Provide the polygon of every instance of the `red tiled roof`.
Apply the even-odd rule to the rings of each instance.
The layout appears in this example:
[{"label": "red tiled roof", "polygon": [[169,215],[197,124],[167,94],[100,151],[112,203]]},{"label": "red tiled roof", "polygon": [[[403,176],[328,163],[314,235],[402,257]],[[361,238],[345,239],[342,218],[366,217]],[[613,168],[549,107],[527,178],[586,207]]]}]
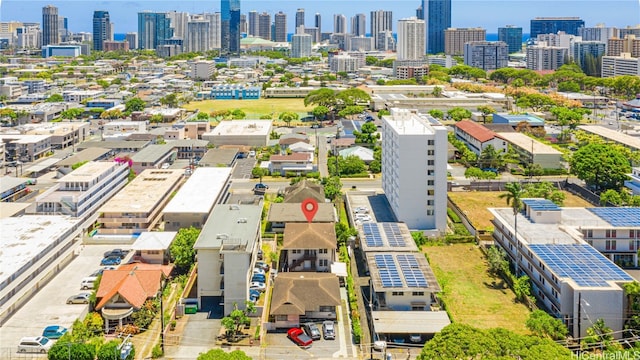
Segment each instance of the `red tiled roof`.
[{"label": "red tiled roof", "polygon": [[497,137],[497,134],[482,125],[470,120],[464,120],[455,124],[455,126],[471,136],[472,137],[481,142],[485,142]]},{"label": "red tiled roof", "polygon": [[160,283],[164,274],[160,269],[152,270],[122,270],[104,270],[96,296],[99,300],[96,306],[96,310],[99,310],[107,304],[115,295],[119,295],[133,307],[139,309],[147,299],[155,296],[160,288]]},{"label": "red tiled roof", "polygon": [[294,154],[286,155],[273,155],[270,157],[270,161],[278,161],[282,162],[291,161],[309,161],[311,155],[307,153],[292,153]]}]

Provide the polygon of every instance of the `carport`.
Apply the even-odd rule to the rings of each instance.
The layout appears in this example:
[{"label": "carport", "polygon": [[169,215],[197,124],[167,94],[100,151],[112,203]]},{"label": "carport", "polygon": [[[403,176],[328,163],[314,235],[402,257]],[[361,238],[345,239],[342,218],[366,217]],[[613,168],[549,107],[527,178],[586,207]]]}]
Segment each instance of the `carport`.
[{"label": "carport", "polygon": [[381,338],[385,338],[388,342],[395,338],[407,338],[412,334],[420,334],[424,337],[430,337],[439,332],[445,327],[451,323],[446,311],[372,311],[374,331]]}]

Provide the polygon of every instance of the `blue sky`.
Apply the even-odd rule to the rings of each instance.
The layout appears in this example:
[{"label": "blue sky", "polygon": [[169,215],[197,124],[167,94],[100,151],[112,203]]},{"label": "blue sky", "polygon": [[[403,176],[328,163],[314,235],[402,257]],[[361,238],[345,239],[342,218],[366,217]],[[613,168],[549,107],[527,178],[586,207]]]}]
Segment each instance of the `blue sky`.
[{"label": "blue sky", "polygon": [[[586,26],[594,26],[598,23],[604,23],[608,26],[624,27],[640,24],[640,0],[588,0],[584,1],[570,0],[504,0],[500,1],[470,0],[452,0],[452,27],[483,27],[490,33],[497,33],[497,27],[511,24],[523,27],[524,33],[528,32],[530,19],[539,16],[578,16],[585,20]],[[164,11],[173,10],[195,13],[220,11],[220,1],[113,0],[109,1],[64,0],[39,1],[20,0],[0,0],[0,21],[16,20],[20,21],[41,22],[41,8],[49,3],[58,7],[60,15],[68,18],[68,25],[71,32],[92,31],[92,15],[94,10],[108,10],[117,33],[137,31],[137,12],[145,10]],[[302,0],[294,1],[262,0],[245,1],[241,0],[241,8],[243,13],[253,10],[274,13],[282,11],[288,14],[289,32],[293,32],[295,11],[299,7],[305,8],[306,22],[310,27],[313,23],[313,16],[317,11],[323,15],[323,31],[331,31],[333,15],[340,13],[346,16],[350,28],[349,18],[357,13],[364,13],[367,17],[367,28],[369,28],[369,11],[382,9],[393,11],[394,27],[399,19],[415,15],[415,9],[421,4],[420,0],[398,0],[394,1],[372,0],[320,0],[312,1]]]}]

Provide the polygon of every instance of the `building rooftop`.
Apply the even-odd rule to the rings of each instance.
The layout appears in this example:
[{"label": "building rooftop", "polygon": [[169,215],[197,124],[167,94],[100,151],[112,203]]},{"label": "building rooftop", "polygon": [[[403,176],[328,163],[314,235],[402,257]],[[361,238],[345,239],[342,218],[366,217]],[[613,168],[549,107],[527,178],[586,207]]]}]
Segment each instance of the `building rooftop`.
[{"label": "building rooftop", "polygon": [[236,158],[239,149],[233,148],[215,148],[213,149],[209,149],[204,155],[199,162],[199,166],[230,166]]},{"label": "building rooftop", "polygon": [[396,132],[400,134],[407,135],[435,134],[433,126],[436,125],[443,126],[430,116],[425,114],[417,114],[408,109],[401,109],[393,108],[391,111],[391,115],[382,116],[384,122]]},{"label": "building rooftop", "polygon": [[542,154],[551,155],[562,155],[562,153],[550,146],[540,142],[524,134],[516,132],[500,132],[496,134],[500,137],[503,138],[514,145],[530,153],[533,151],[533,154],[542,155]]},{"label": "building rooftop", "polygon": [[203,228],[194,246],[194,249],[226,249],[242,251],[252,251],[254,243],[258,239],[263,204],[262,202],[258,205],[221,204],[215,206]]},{"label": "building rooftop", "polygon": [[271,303],[270,315],[304,315],[306,311],[319,311],[321,306],[340,306],[340,287],[337,275],[328,273],[306,272],[283,272],[278,275],[274,282]]},{"label": "building rooftop", "polygon": [[263,135],[267,136],[271,130],[272,123],[271,120],[231,120],[229,121],[222,121],[209,133],[218,136],[240,135],[247,136]]},{"label": "building rooftop", "polygon": [[634,137],[602,126],[596,125],[581,125],[577,127],[581,130],[597,135],[614,142],[624,145],[633,149],[640,152],[640,138]]},{"label": "building rooftop", "polygon": [[367,263],[370,270],[374,291],[378,292],[387,291],[411,291],[428,290],[431,292],[439,292],[440,289],[435,277],[424,255],[418,252],[411,253],[403,252],[382,252],[367,254]]},{"label": "building rooftop", "polygon": [[231,174],[231,168],[221,167],[198,167],[193,173],[177,193],[166,206],[163,211],[164,214],[171,213],[196,213],[209,214],[220,195]]},{"label": "building rooftop", "polygon": [[[267,221],[272,222],[295,222],[299,223],[308,222],[301,209],[301,203],[272,203],[269,208],[269,212],[267,217]],[[313,222],[336,222],[337,215],[334,207],[332,203],[318,203],[318,210],[313,219]]]},{"label": "building rooftop", "polygon": [[143,148],[149,144],[149,141],[137,141],[116,140],[112,141],[87,141],[80,143],[75,147],[80,150],[90,148],[104,148],[113,150],[114,149],[134,149],[138,150]]},{"label": "building rooftop", "polygon": [[87,163],[72,171],[68,174],[59,179],[57,182],[61,183],[68,182],[88,182],[98,177],[110,169],[119,165],[114,162],[96,162],[92,161]]},{"label": "building rooftop", "polygon": [[618,227],[640,227],[640,207],[624,208],[608,208],[604,207],[602,208],[589,208],[588,210],[595,214],[599,217],[613,226]]},{"label": "building rooftop", "polygon": [[18,217],[9,217],[0,219],[0,227],[2,234],[0,238],[0,284],[4,282],[10,274],[17,272],[24,266],[30,263],[35,257],[57,241],[77,225],[79,221],[70,217],[65,216],[49,215],[45,216],[37,215],[25,215]]},{"label": "building rooftop", "polygon": [[0,202],[0,218],[12,217],[18,214],[23,214],[24,212],[32,203],[12,202]]},{"label": "building rooftop", "polygon": [[455,126],[463,131],[468,134],[475,139],[481,142],[485,142],[490,140],[496,137],[497,135],[496,133],[482,125],[473,121],[464,120],[456,123]]},{"label": "building rooftop", "polygon": [[393,223],[385,222],[381,223],[373,222],[365,222],[358,226],[361,249],[366,253],[374,251],[384,252],[389,251],[419,251],[406,224],[402,223]]},{"label": "building rooftop", "polygon": [[131,156],[131,160],[135,163],[155,163],[160,160],[164,158],[169,153],[173,150],[174,146],[170,144],[164,144],[160,145],[150,145],[144,148],[137,153]]},{"label": "building rooftop", "polygon": [[170,169],[147,169],[142,172],[97,211],[100,213],[128,213],[143,214],[151,212],[164,197],[168,195],[168,191],[174,187],[177,182],[181,180],[185,172],[181,169],[176,170]]},{"label": "building rooftop", "polygon": [[372,316],[374,323],[374,331],[378,334],[431,334],[439,332],[451,322],[446,311],[373,311]]},{"label": "building rooftop", "polygon": [[335,249],[337,246],[335,227],[334,223],[296,223],[290,222],[285,225],[282,247],[284,249]]},{"label": "building rooftop", "polygon": [[155,232],[142,232],[131,246],[131,249],[135,251],[138,250],[160,250],[162,251],[167,250],[175,238],[178,232]]},{"label": "building rooftop", "polygon": [[61,167],[71,166],[77,163],[85,161],[92,161],[103,157],[111,151],[110,149],[95,147],[93,148],[88,148],[81,151],[72,156],[62,160],[57,163],[58,166]]},{"label": "building rooftop", "polygon": [[517,126],[521,122],[526,122],[533,126],[544,126],[544,119],[531,114],[494,114],[493,119],[494,119],[493,123],[507,123],[513,126]]},{"label": "building rooftop", "polygon": [[4,194],[5,192],[10,190],[14,188],[27,183],[29,179],[9,176],[4,176],[0,177],[0,193]]}]

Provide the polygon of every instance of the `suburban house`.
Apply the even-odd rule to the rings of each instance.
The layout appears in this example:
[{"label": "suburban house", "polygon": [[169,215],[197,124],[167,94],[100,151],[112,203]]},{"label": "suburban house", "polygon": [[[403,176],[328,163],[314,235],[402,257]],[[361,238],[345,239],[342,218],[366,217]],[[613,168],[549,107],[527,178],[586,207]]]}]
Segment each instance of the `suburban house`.
[{"label": "suburban house", "polygon": [[133,260],[151,264],[168,264],[170,259],[169,249],[177,234],[175,231],[169,231],[161,232],[155,231],[153,232],[143,232],[140,235],[131,246],[131,249],[134,253]]},{"label": "suburban house", "polygon": [[292,153],[313,153],[315,152],[315,148],[314,146],[310,144],[305,142],[300,141],[290,145],[288,148]]},{"label": "suburban house", "polygon": [[335,227],[333,223],[287,223],[284,230],[280,263],[283,271],[308,271],[329,272],[331,269],[331,264],[337,260],[336,254],[337,242],[336,238]]},{"label": "suburban house", "polygon": [[290,134],[285,134],[280,137],[278,143],[282,149],[286,149],[291,145],[296,143],[301,142],[309,144],[310,140],[308,136],[304,134],[296,133],[288,133]]},{"label": "suburban house", "polygon": [[286,187],[284,191],[284,203],[302,203],[305,199],[311,198],[315,200],[319,203],[325,203],[325,198],[324,187],[320,184],[304,179],[291,186]]},{"label": "suburban house", "polygon": [[271,301],[271,307],[269,317],[269,329],[274,330],[278,328],[287,328],[300,326],[303,321],[312,319],[333,320],[337,319],[336,310],[341,304],[339,289],[340,289],[338,278],[334,274],[328,273],[291,272],[287,273],[280,273],[274,282]]},{"label": "suburban house", "polygon": [[197,293],[199,308],[203,308],[203,304],[224,304],[224,315],[229,315],[233,311],[236,304],[240,309],[244,308],[245,301],[249,299],[249,286],[258,251],[261,245],[260,224],[263,205],[261,201],[258,205],[221,204],[214,207],[194,246],[197,253],[198,265]]},{"label": "suburban house", "polygon": [[507,152],[507,142],[503,139],[499,137],[496,133],[482,125],[473,121],[464,120],[456,123],[454,127],[454,131],[457,139],[465,143],[466,146],[477,155],[480,155],[484,149],[490,145],[498,152]]},{"label": "suburban house", "polygon": [[164,280],[170,275],[173,266],[147,265],[133,263],[121,266],[118,270],[105,270],[96,293],[96,304],[95,309],[100,312],[104,319],[105,332],[110,332],[116,328],[132,322],[131,315],[143,307],[145,301],[155,299],[163,287]]},{"label": "suburban house", "polygon": [[313,153],[295,153],[290,155],[271,155],[269,163],[269,170],[272,174],[277,172],[283,176],[288,172],[303,174],[315,171],[316,167],[313,163]]},{"label": "suburban house", "polygon": [[335,154],[339,153],[342,150],[347,149],[355,145],[355,138],[340,138],[338,139],[333,139],[331,142],[330,148],[332,153]]},{"label": "suburban house", "polygon": [[[269,208],[269,211],[267,217],[267,222],[271,224],[271,232],[280,233],[284,232],[285,225],[289,223],[307,223],[308,221],[302,211],[302,203],[272,203]],[[318,210],[313,218],[312,222],[317,223],[333,223],[338,222],[337,213],[332,203],[318,203]]]},{"label": "suburban house", "polygon": [[346,158],[350,156],[356,156],[367,164],[371,163],[374,159],[374,151],[370,149],[360,146],[356,146],[345,149],[339,151],[339,155],[343,158]]}]

